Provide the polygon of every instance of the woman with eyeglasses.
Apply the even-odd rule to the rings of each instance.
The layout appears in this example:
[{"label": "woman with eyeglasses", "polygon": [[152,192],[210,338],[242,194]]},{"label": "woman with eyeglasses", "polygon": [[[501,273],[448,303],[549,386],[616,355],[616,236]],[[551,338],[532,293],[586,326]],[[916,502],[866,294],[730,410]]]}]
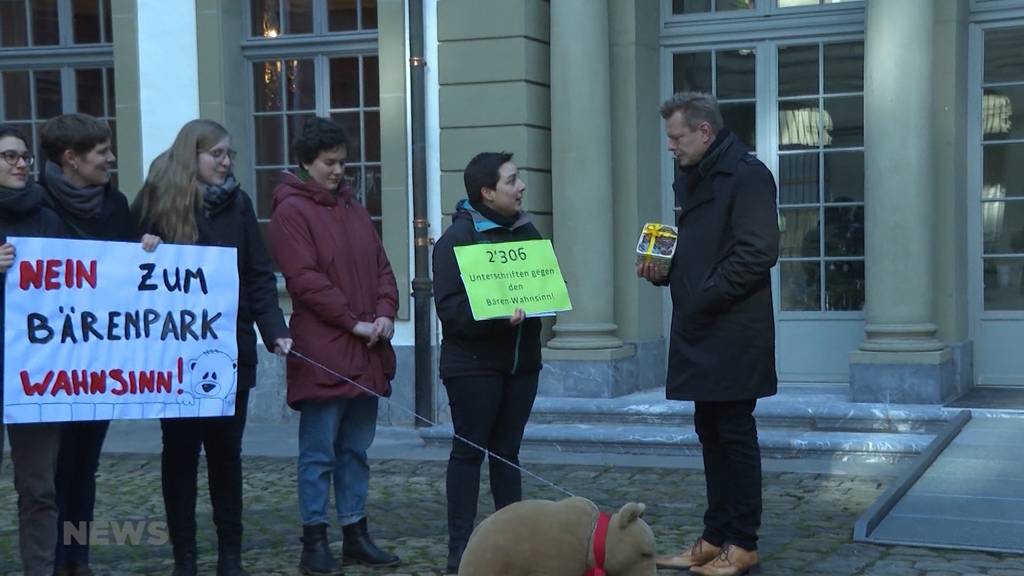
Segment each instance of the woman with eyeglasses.
[{"label": "woman with eyeglasses", "polygon": [[[49,576],[53,572],[55,547],[57,543],[57,506],[54,486],[60,438],[60,423],[9,424],[11,454],[14,465],[14,483],[17,494],[20,552],[24,573]],[[34,158],[28,150],[25,137],[13,126],[0,124],[0,238],[0,281],[16,261],[16,248],[8,240],[8,236],[55,237],[63,236],[63,228],[57,215],[42,204],[42,194],[38,185],[32,181],[30,172]],[[0,289],[0,325],[5,311],[4,291]],[[2,461],[4,426],[0,420],[0,465]],[[0,406],[3,406],[3,386],[0,386]],[[0,346],[0,367],[3,361],[3,350]]]},{"label": "woman with eyeglasses", "polygon": [[202,447],[206,453],[210,496],[218,540],[217,576],[246,576],[241,562],[242,522],[242,480],[241,443],[246,420],[249,391],[255,384],[257,359],[255,322],[269,351],[287,356],[292,344],[277,297],[277,282],[258,225],[253,205],[232,174],[234,154],[228,132],[221,125],[209,120],[192,120],[180,130],[171,147],[154,159],[145,183],[132,208],[143,229],[176,244],[236,247],[239,284],[237,323],[237,391],[234,416],[167,419],[161,421],[163,437],[161,476],[168,528],[174,555],[173,576],[197,575],[196,512],[198,456]]},{"label": "woman with eyeglasses", "polygon": [[[43,189],[43,203],[59,215],[65,229],[64,238],[135,242],[141,240],[142,248],[150,252],[161,242],[157,236],[141,235],[132,218],[126,197],[112,182],[110,172],[116,159],[112,149],[112,132],[105,122],[84,114],[68,114],[49,119],[41,129],[41,148],[47,158],[39,170],[39,182]],[[62,425],[56,482],[58,510],[55,576],[89,576],[93,574],[89,566],[89,534],[96,498],[96,472],[110,421],[77,421]],[[63,530],[66,525],[86,528],[83,536],[65,538]]]}]

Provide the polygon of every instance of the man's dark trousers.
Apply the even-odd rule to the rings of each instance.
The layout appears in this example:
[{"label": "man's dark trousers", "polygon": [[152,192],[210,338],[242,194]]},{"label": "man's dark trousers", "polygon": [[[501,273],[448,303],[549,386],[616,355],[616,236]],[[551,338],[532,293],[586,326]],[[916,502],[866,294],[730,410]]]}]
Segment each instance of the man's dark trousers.
[{"label": "man's dark trousers", "polygon": [[704,517],[704,540],[718,547],[728,543],[737,545],[746,550],[757,550],[757,532],[761,522],[761,462],[755,421],[753,413],[757,400],[715,402],[695,402],[695,428],[702,446],[707,490],[708,507]]}]

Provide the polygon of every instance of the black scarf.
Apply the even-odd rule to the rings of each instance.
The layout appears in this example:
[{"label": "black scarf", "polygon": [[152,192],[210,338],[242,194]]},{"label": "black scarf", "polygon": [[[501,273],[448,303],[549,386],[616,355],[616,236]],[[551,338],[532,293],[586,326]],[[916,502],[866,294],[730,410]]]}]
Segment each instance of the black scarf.
[{"label": "black scarf", "polygon": [[63,208],[76,217],[90,219],[98,217],[102,210],[106,189],[106,185],[95,186],[79,188],[67,182],[60,167],[56,164],[47,161],[44,166],[44,173],[46,187],[50,194]]},{"label": "black scarf", "polygon": [[207,185],[203,186],[203,208],[206,216],[210,217],[218,213],[231,204],[235,197],[239,188],[239,183],[232,174],[229,174],[222,185]]},{"label": "black scarf", "polygon": [[30,182],[26,187],[19,189],[14,189],[0,186],[0,212],[8,213],[23,214],[33,211],[40,206],[42,198],[42,193],[40,188],[37,184]]}]

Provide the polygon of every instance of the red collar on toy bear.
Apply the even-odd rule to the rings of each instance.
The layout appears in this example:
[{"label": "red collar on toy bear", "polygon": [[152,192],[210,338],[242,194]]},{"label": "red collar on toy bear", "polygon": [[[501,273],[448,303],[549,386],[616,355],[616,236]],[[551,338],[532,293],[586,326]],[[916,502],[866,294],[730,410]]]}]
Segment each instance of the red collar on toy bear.
[{"label": "red collar on toy bear", "polygon": [[592,543],[595,561],[595,566],[587,570],[583,576],[607,576],[604,567],[606,539],[611,516],[605,512],[600,512],[594,530],[592,537]]}]

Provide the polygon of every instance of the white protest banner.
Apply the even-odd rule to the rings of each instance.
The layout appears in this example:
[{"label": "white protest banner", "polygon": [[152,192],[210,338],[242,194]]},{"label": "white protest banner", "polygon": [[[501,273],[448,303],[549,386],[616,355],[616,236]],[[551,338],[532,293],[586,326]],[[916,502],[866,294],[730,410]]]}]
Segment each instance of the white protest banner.
[{"label": "white protest banner", "polygon": [[237,366],[236,320],[239,297],[235,248],[165,245],[148,254],[136,243],[8,237],[17,250],[17,259],[5,276],[3,423],[21,423],[234,415]]}]

